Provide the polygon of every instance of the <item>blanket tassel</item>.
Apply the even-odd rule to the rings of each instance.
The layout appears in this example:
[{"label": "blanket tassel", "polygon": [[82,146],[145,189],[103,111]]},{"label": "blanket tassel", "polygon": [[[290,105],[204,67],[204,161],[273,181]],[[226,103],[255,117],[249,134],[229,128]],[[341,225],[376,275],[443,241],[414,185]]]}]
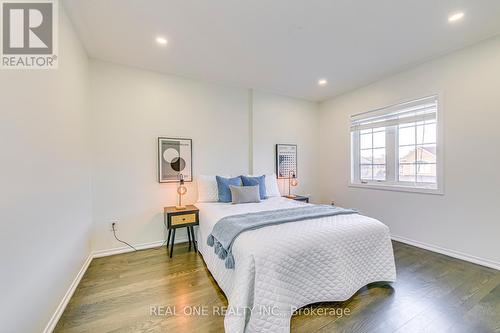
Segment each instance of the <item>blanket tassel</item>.
[{"label": "blanket tassel", "polygon": [[229,253],[228,251],[225,261],[225,267],[228,269],[233,269],[235,265],[234,257],[233,257],[232,253]]},{"label": "blanket tassel", "polygon": [[219,242],[215,242],[214,249],[214,253],[218,255],[220,250],[222,247],[221,243]]},{"label": "blanket tassel", "polygon": [[208,237],[207,242],[207,246],[208,244],[211,248],[214,244],[214,236],[210,234]]},{"label": "blanket tassel", "polygon": [[220,259],[224,259],[226,258],[228,253],[227,252],[221,245],[221,247],[219,251],[218,256]]}]

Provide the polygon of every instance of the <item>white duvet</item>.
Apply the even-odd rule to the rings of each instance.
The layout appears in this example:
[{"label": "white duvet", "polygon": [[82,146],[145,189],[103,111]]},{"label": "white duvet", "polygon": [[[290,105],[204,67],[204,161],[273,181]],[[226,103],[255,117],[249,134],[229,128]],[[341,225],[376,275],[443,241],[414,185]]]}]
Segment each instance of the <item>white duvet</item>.
[{"label": "white duvet", "polygon": [[214,254],[214,249],[205,243],[213,227],[222,217],[250,212],[297,207],[306,204],[279,197],[265,200],[260,203],[235,205],[223,203],[197,203],[200,213],[200,226],[198,230],[199,249],[211,273],[227,297],[229,305],[225,318],[225,329],[227,333],[246,332],[290,332],[290,317],[294,310],[311,303],[331,301],[342,301],[348,299],[362,287],[369,283],[379,281],[395,282],[396,274],[392,246],[388,227],[374,219],[357,214],[334,216],[276,225],[245,232],[238,236],[231,249],[235,260],[235,269],[226,269],[223,261]]}]

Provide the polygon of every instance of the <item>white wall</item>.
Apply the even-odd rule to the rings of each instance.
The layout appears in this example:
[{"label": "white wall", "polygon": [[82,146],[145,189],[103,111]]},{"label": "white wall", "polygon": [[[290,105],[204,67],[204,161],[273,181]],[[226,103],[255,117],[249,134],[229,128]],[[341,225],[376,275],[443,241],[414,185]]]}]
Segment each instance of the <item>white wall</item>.
[{"label": "white wall", "polygon": [[[163,207],[176,203],[176,184],[160,184],[157,180],[157,140],[158,136],[189,138],[193,139],[193,176],[200,174],[238,174],[248,171],[249,160],[248,149],[248,125],[247,90],[231,88],[145,71],[98,61],[92,61],[91,69],[93,164],[93,215],[95,226],[93,241],[94,251],[124,246],[115,241],[109,230],[111,219],[118,219],[118,234],[135,245],[164,239]],[[185,203],[191,203],[197,200],[196,183],[187,183],[188,193],[185,197]],[[176,235],[183,238],[184,230]]]},{"label": "white wall", "polygon": [[90,252],[91,213],[90,190],[90,174],[86,106],[88,82],[88,59],[64,11],[60,7],[59,42],[59,70],[0,70],[0,263],[1,267],[0,282],[2,293],[0,298],[1,332],[42,332]]},{"label": "white wall", "polygon": [[[500,156],[499,152],[500,140],[499,130],[500,118],[500,38],[495,38],[424,64],[394,76],[325,102],[320,107],[321,152],[329,152],[321,155],[321,192],[323,201],[335,200],[338,204],[360,209],[364,214],[378,218],[389,226],[393,234],[415,241],[437,246],[495,262],[500,264],[500,205]],[[349,115],[392,104],[399,101],[425,96],[431,93],[443,93],[445,192],[444,196],[352,188],[348,188],[349,174]]]},{"label": "white wall", "polygon": [[[303,191],[312,194],[316,192],[314,180],[315,166],[317,146],[316,133],[318,113],[317,104],[295,99],[260,93],[252,93],[246,89],[228,87],[191,80],[98,61],[91,60],[91,71],[93,170],[93,184],[92,188],[94,229],[93,238],[93,249],[97,251],[123,247],[113,237],[109,227],[112,220],[118,220],[118,235],[132,244],[142,244],[164,240],[163,207],[175,204],[176,196],[176,184],[158,184],[157,179],[157,136],[193,138],[193,171],[195,178],[199,174],[245,174],[254,169],[255,173],[274,172],[274,147],[277,142],[299,143],[299,163],[303,177]],[[187,185],[188,193],[185,197],[185,203],[194,203],[197,198],[196,182]],[[179,240],[186,235],[182,229],[178,234]],[[250,132],[252,123],[254,131]]]},{"label": "white wall", "polygon": [[[298,154],[298,177],[299,185],[291,190],[296,194],[310,195],[313,201],[320,197],[317,189],[319,168],[318,153],[319,136],[318,131],[319,124],[318,103],[295,99],[262,92],[253,91],[253,162],[255,174],[270,173],[275,173],[275,147],[276,143],[291,144],[297,144]],[[283,194],[288,194],[288,181],[279,180],[279,185]]]}]

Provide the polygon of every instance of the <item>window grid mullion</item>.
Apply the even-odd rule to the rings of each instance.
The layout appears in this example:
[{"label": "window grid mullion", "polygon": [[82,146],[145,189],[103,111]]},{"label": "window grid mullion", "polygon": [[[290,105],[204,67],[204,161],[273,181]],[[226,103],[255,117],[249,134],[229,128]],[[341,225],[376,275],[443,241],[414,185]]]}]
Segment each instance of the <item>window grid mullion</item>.
[{"label": "window grid mullion", "polygon": [[[361,162],[361,149],[357,149],[359,150],[357,151],[358,157],[358,175],[360,180],[364,179],[362,177],[361,171],[362,173]],[[358,131],[358,138],[359,148],[361,147],[361,131]]]},{"label": "window grid mullion", "polygon": [[395,182],[396,180],[396,171],[397,167],[396,163],[397,153],[396,154],[397,148],[396,149],[397,141],[397,135],[396,130],[397,126],[391,126],[386,128],[386,155],[385,153],[386,161],[386,181]]},{"label": "window grid mullion", "polygon": [[416,147],[418,137],[417,136],[417,127],[415,122],[414,127],[414,134],[415,132],[414,138],[415,136],[414,145],[415,153],[414,160],[414,182],[417,183],[417,166],[416,164],[418,157],[417,145]]},{"label": "window grid mullion", "polygon": [[371,143],[372,141],[371,148],[372,146],[371,155],[371,179],[373,182],[374,178],[374,148],[373,150],[374,142],[374,132],[372,128],[371,133]]}]

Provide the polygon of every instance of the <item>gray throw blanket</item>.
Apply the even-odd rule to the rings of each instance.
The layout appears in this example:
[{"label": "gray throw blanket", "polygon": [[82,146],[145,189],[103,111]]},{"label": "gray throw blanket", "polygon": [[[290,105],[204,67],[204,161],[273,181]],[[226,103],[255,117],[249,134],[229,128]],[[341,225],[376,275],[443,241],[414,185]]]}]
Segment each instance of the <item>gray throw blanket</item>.
[{"label": "gray throw blanket", "polygon": [[229,269],[235,268],[234,258],[231,252],[233,244],[238,235],[246,231],[257,229],[268,226],[311,219],[338,215],[353,214],[357,213],[357,211],[329,205],[309,205],[301,207],[257,212],[228,216],[223,218],[217,222],[207,240],[207,244],[212,247],[220,259],[225,259],[225,267]]}]

